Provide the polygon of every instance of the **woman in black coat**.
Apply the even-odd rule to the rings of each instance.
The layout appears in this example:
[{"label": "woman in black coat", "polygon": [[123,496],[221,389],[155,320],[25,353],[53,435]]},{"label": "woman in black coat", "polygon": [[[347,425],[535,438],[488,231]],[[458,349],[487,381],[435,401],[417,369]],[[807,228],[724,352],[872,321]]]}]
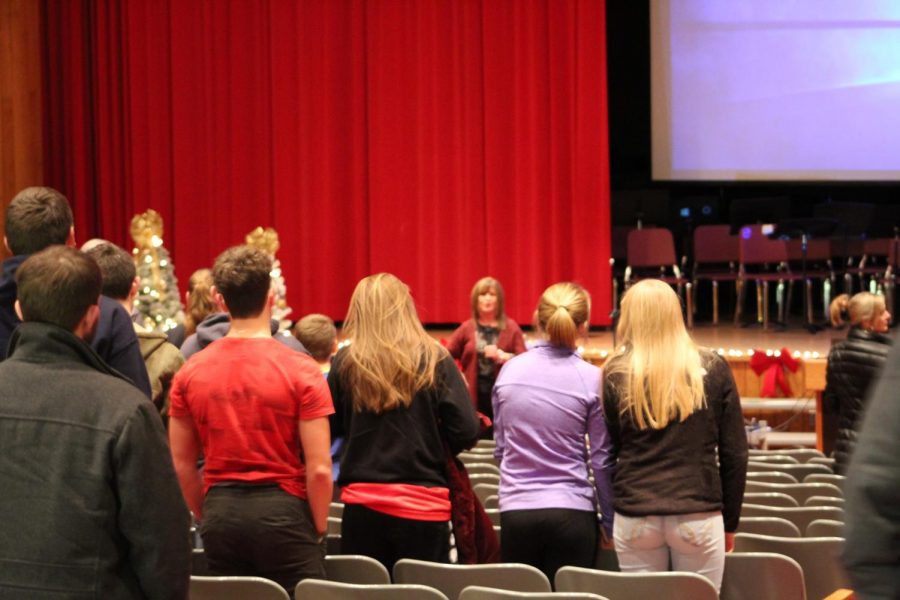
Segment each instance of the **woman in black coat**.
[{"label": "woman in black coat", "polygon": [[845,294],[837,297],[831,304],[832,323],[837,327],[848,321],[851,327],[846,339],[835,343],[829,354],[827,368],[827,380],[823,400],[826,411],[839,414],[838,432],[834,453],[836,473],[843,474],[856,441],[857,423],[863,412],[870,385],[875,381],[883,368],[892,340],[887,334],[891,316],[885,305],[885,297],[862,291],[851,298]]}]

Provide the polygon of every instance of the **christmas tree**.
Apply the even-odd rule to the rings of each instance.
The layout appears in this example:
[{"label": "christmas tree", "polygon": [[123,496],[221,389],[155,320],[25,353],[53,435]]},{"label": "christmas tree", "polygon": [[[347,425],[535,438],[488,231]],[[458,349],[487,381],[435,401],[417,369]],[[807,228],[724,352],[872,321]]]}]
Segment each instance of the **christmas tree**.
[{"label": "christmas tree", "polygon": [[148,329],[163,332],[168,331],[184,321],[184,308],[181,302],[173,265],[168,252],[163,245],[163,222],[161,217],[153,208],[133,217],[131,224],[131,234],[136,245],[133,251],[138,276],[140,280],[138,291],[134,306],[140,317],[139,323]]},{"label": "christmas tree", "polygon": [[284,330],[290,327],[290,322],[286,317],[291,314],[292,310],[287,304],[286,297],[286,284],[281,269],[279,260],[274,257],[280,246],[277,232],[272,228],[258,227],[246,235],[246,244],[267,252],[273,259],[273,267],[271,272],[272,286],[275,296],[275,303],[271,316],[279,322],[279,330]]}]

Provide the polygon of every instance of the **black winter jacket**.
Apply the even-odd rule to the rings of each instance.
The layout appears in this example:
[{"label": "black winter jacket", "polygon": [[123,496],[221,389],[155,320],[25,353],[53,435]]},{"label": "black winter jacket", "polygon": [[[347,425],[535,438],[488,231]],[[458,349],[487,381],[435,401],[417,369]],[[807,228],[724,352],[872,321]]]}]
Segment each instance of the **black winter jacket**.
[{"label": "black winter jacket", "polygon": [[696,411],[682,422],[672,422],[662,429],[639,430],[628,414],[622,414],[614,377],[605,377],[603,396],[604,413],[613,447],[618,460],[613,484],[615,511],[626,516],[660,516],[722,511],[726,533],[737,530],[745,487],[748,458],[748,443],[738,393],[730,368],[723,358],[710,352],[703,352],[701,356],[707,372],[703,380],[706,407]]},{"label": "black winter jacket", "polygon": [[186,599],[190,572],[189,514],[179,488],[160,417],[148,399],[103,362],[83,341],[64,329],[49,324],[25,322],[12,333],[9,358],[0,364],[0,587],[0,598],[101,598],[105,600]]},{"label": "black winter jacket", "polygon": [[827,364],[826,387],[823,396],[823,404],[825,410],[839,415],[838,432],[834,453],[835,463],[835,471],[840,474],[844,474],[857,438],[858,421],[862,414],[870,387],[876,380],[882,371],[891,343],[891,337],[855,327],[850,330],[846,339],[835,343],[830,351]]}]

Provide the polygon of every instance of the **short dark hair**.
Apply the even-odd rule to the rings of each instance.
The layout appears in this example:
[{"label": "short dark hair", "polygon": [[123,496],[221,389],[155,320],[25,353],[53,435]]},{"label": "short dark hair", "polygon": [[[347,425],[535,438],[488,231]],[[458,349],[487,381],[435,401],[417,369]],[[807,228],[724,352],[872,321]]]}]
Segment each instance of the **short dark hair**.
[{"label": "short dark hair", "polygon": [[230,248],[218,256],[213,267],[212,273],[215,286],[224,299],[231,316],[235,318],[247,318],[259,315],[264,310],[271,284],[271,274],[274,259],[263,251],[256,248],[244,245]]},{"label": "short dark hair", "polygon": [[95,261],[85,254],[75,249],[57,245],[33,254],[20,265],[16,273],[18,297],[24,321],[34,321],[54,324],[72,332],[84,316],[90,306],[98,304],[102,286],[101,272]]},{"label": "short dark hair", "polygon": [[5,221],[5,233],[10,251],[16,255],[26,255],[35,253],[52,245],[65,244],[73,224],[73,215],[66,197],[55,189],[47,187],[28,187],[19,192],[7,207]]},{"label": "short dark hair", "polygon": [[334,345],[337,335],[337,331],[333,320],[323,314],[310,314],[305,316],[296,323],[293,331],[295,336],[317,361],[324,361],[330,357],[334,349]]},{"label": "short dark hair", "polygon": [[132,258],[126,251],[112,243],[106,242],[95,245],[84,253],[94,259],[100,268],[103,280],[102,294],[114,299],[123,300],[129,296],[136,273],[136,267]]}]

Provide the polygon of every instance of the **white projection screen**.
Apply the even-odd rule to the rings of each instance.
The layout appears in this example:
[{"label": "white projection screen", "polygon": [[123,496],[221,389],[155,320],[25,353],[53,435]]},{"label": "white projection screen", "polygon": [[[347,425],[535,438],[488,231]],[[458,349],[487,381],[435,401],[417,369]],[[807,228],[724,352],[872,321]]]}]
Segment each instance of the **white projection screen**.
[{"label": "white projection screen", "polygon": [[900,0],[758,0],[735,2],[728,0],[651,0],[651,82],[653,179],[685,181],[709,180],[714,181],[880,181],[900,179]]}]

